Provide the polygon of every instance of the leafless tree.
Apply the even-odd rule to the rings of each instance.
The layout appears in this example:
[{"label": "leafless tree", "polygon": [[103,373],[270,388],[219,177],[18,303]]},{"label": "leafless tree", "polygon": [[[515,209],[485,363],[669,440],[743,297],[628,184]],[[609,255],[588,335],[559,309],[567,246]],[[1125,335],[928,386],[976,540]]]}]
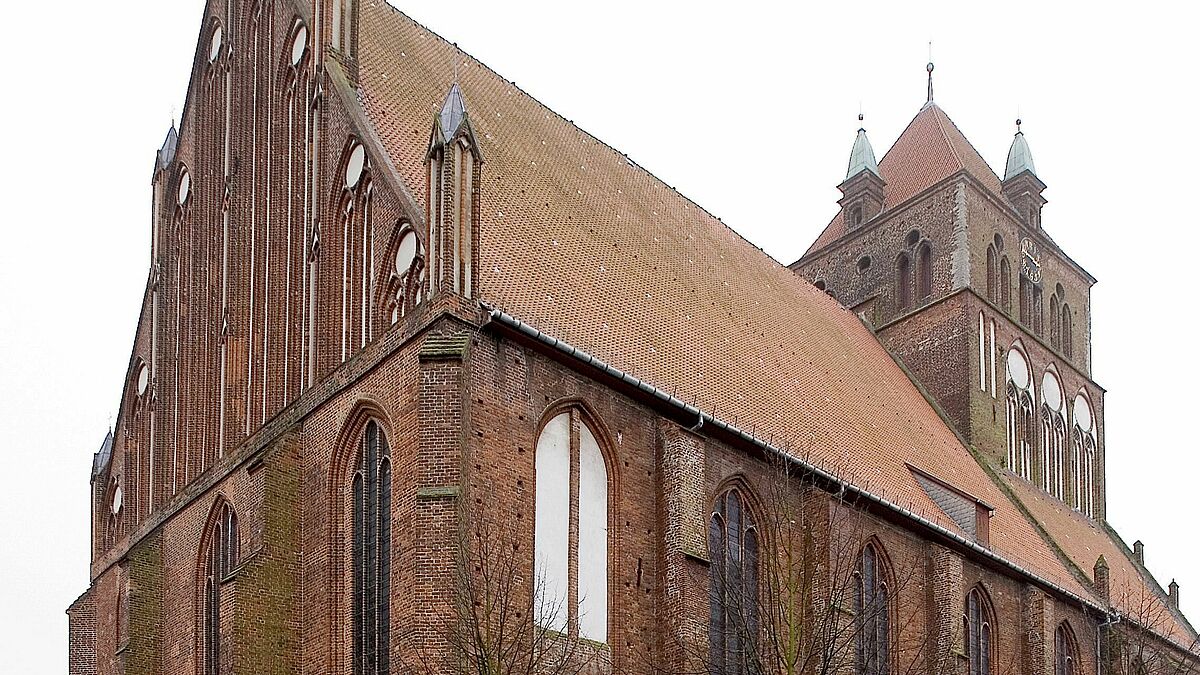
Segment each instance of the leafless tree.
[{"label": "leafless tree", "polygon": [[1200,637],[1193,635],[1179,622],[1163,598],[1145,583],[1124,587],[1117,593],[1114,604],[1121,612],[1121,620],[1108,628],[1102,660],[1105,672],[1111,675],[1200,675]]},{"label": "leafless tree", "polygon": [[916,584],[924,572],[924,558],[888,559],[889,551],[871,537],[871,521],[856,500],[801,465],[781,458],[771,460],[760,496],[748,509],[754,519],[754,540],[735,554],[746,558],[736,569],[726,569],[724,551],[713,550],[724,538],[710,534],[710,566],[695,575],[694,582],[706,588],[714,621],[709,628],[711,644],[683,646],[690,651],[687,667],[655,665],[657,671],[679,675],[683,672],[758,675],[829,675],[856,672],[884,675],[902,675],[927,669],[929,632],[922,623],[924,596]]},{"label": "leafless tree", "polygon": [[[524,526],[519,513],[479,497],[460,506],[460,528],[456,545],[453,579],[455,616],[451,618],[441,651],[422,646],[404,670],[409,673],[475,675],[583,675],[598,671],[607,660],[607,648],[571,634],[578,628],[564,620],[569,608],[554,603],[545,591],[546,579],[534,573],[533,554],[522,542]],[[547,627],[570,624],[566,633]],[[495,494],[476,485],[476,495]]]}]

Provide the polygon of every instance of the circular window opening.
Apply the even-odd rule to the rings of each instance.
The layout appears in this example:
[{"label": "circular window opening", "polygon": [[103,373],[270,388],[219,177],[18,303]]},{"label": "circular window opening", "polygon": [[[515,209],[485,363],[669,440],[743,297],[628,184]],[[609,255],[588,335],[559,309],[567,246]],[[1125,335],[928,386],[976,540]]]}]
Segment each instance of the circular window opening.
[{"label": "circular window opening", "polygon": [[115,515],[119,513],[122,507],[123,499],[123,493],[122,489],[119,485],[114,489],[113,500],[111,506],[111,512]]},{"label": "circular window opening", "polygon": [[186,204],[190,196],[190,175],[186,170],[182,172],[179,183],[177,199],[179,205],[182,206]]},{"label": "circular window opening", "polygon": [[345,185],[347,189],[352,189],[356,187],[360,180],[366,164],[365,150],[362,145],[355,145],[351,152],[349,160],[347,164],[345,175]]},{"label": "circular window opening", "polygon": [[906,239],[907,245],[911,247],[916,245],[920,241],[921,235],[919,231],[914,229],[908,233]]},{"label": "circular window opening", "polygon": [[140,397],[145,395],[148,389],[149,379],[149,371],[148,366],[144,363],[142,363],[138,372],[136,387],[137,387],[137,395]]},{"label": "circular window opening", "polygon": [[404,234],[399,245],[396,256],[396,274],[403,276],[409,272],[416,258],[418,249],[418,240],[414,231],[410,230]]},{"label": "circular window opening", "polygon": [[291,58],[291,62],[293,66],[299,65],[305,54],[307,49],[308,32],[306,27],[301,25],[296,32],[293,44]]},{"label": "circular window opening", "polygon": [[213,63],[219,58],[222,45],[223,33],[220,26],[216,26],[213,31],[210,45],[209,62]]},{"label": "circular window opening", "polygon": [[870,267],[872,262],[870,256],[862,256],[858,261],[857,265],[860,273],[867,271]]},{"label": "circular window opening", "polygon": [[826,289],[826,282],[822,279],[817,279],[813,284],[818,290],[825,291]]}]

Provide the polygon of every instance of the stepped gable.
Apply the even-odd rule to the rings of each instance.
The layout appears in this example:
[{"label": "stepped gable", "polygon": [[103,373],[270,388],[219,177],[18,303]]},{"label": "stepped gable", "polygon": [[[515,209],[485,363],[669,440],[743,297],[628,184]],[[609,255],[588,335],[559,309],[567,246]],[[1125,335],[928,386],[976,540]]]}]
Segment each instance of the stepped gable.
[{"label": "stepped gable", "polygon": [[1001,475],[1004,482],[1071,561],[1089,578],[1098,558],[1103,555],[1109,567],[1111,604],[1127,617],[1153,623],[1150,628],[1185,648],[1195,644],[1196,634],[1182,616],[1169,609],[1164,592],[1153,579],[1137,567],[1124,543],[1115,540],[1113,533],[1012,473],[1005,470]]},{"label": "stepped gable", "polygon": [[[362,98],[369,117],[411,193],[424,201],[426,137],[450,81],[455,59],[463,59],[458,78],[483,155],[480,297],[534,326],[709,412],[958,533],[963,531],[936,506],[911,473],[909,463],[998,508],[991,524],[991,549],[1080,596],[1091,597],[1024,516],[1005,497],[880,343],[857,317],[618,152],[574,126],[478,62],[392,8],[378,3],[364,7],[360,45]],[[913,125],[922,129],[938,120],[936,110]]]},{"label": "stepped gable", "polygon": [[[1001,195],[1001,182],[999,178],[943,110],[934,103],[928,103],[917,114],[879,163],[879,169],[885,182],[885,211],[894,208],[939,182],[961,171],[968,173],[996,195]],[[843,212],[839,212],[809,248],[805,255],[829,245],[843,236],[847,230]]]}]

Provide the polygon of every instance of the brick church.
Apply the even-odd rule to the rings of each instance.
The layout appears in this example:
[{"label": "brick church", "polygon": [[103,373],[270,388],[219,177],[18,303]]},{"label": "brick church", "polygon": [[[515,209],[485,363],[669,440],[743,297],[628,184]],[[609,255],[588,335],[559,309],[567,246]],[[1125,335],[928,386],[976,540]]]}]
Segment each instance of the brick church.
[{"label": "brick church", "polygon": [[1063,675],[1188,673],[1200,664],[1197,634],[1179,610],[1179,586],[1162,587],[1145,569],[1141,542],[1129,547],[1106,522],[1103,388],[1091,379],[1090,274],[1055,243],[1029,145],[1018,127],[1002,176],[995,173],[934,100],[932,64],[927,100],[879,162],[864,130],[854,139],[839,212],[800,260],[784,268],[695,203],[382,0],[209,0],[183,115],[154,158],[151,250],[143,302],[116,422],[92,464],[91,586],[69,607],[72,675],[491,673],[927,673]]}]

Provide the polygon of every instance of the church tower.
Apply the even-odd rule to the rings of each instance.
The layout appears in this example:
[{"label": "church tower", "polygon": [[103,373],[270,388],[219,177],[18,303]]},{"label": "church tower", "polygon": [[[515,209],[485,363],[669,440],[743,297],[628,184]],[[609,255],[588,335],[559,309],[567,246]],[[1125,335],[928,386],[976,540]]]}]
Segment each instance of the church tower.
[{"label": "church tower", "polygon": [[859,315],[934,400],[963,437],[998,470],[1007,471],[1094,519],[1104,518],[1103,389],[1091,380],[1090,327],[1090,289],[1096,280],[1065,253],[1043,228],[1044,184],[1037,173],[1028,141],[1018,122],[1002,180],[933,99],[933,66],[928,64],[927,101],[878,164],[862,127],[856,134],[839,211],[806,253],[790,267]]}]

